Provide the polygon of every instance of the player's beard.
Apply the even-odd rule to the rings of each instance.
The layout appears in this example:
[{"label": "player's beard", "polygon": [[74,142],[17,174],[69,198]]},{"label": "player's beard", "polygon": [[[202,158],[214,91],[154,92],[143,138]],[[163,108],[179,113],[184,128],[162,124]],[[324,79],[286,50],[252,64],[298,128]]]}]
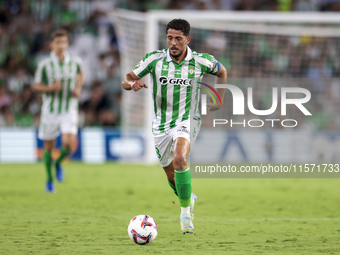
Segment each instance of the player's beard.
[{"label": "player's beard", "polygon": [[[171,52],[170,50],[170,55],[175,58],[179,58],[177,57],[181,56],[182,52],[183,54],[183,49],[182,51],[179,51],[179,53],[175,55],[171,53]],[[177,48],[177,50],[178,50],[178,49]]]}]

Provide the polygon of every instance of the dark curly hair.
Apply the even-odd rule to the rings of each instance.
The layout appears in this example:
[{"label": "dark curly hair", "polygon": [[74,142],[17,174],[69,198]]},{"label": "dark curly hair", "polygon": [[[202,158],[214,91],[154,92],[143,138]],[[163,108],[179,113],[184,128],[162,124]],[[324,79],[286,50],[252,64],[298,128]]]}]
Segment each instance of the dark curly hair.
[{"label": "dark curly hair", "polygon": [[183,19],[174,19],[168,23],[166,28],[166,32],[170,29],[178,30],[182,31],[185,36],[189,36],[190,30],[190,26],[189,22]]}]

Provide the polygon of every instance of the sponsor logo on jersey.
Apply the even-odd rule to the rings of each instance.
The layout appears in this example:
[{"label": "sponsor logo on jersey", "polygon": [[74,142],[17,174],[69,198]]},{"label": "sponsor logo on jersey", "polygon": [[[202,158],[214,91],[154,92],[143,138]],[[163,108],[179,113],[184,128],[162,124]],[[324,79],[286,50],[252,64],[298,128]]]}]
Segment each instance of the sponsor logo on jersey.
[{"label": "sponsor logo on jersey", "polygon": [[72,79],[73,76],[70,74],[63,74],[58,76],[53,74],[52,73],[51,78],[53,82],[60,80],[59,81],[63,80]]},{"label": "sponsor logo on jersey", "polygon": [[180,85],[185,85],[190,86],[192,81],[191,79],[174,78],[168,78],[164,76],[162,76],[159,79],[159,83],[160,81],[161,85],[169,84]]}]

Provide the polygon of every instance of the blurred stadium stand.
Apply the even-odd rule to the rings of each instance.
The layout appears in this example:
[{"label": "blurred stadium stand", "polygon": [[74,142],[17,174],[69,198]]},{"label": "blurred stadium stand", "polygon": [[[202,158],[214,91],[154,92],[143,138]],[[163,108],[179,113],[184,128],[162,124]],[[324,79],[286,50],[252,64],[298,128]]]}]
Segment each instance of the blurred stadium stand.
[{"label": "blurred stadium stand", "polygon": [[[1,0],[0,6],[0,127],[37,127],[39,123],[41,101],[41,97],[32,90],[34,70],[38,61],[49,53],[49,34],[57,28],[64,27],[70,32],[70,52],[79,55],[84,61],[86,80],[80,99],[80,126],[102,126],[119,127],[120,123],[121,82],[120,59],[115,31],[107,14],[116,8],[120,8],[144,12],[150,10],[226,10],[249,11],[330,11],[335,12],[340,11],[340,0],[279,0],[275,1],[261,0],[194,0],[182,1],[178,0],[146,1],[110,1],[104,0],[90,1],[86,0],[64,1],[42,0],[11,1]],[[201,33],[193,28],[194,37],[190,46],[197,52],[210,52],[227,67],[229,77],[236,78],[248,77],[261,78],[332,78],[340,76],[340,47],[339,38],[329,38],[306,37],[297,38],[248,34],[232,34],[232,32],[223,32]],[[335,112],[340,112],[340,101],[338,83],[323,92],[323,96],[335,104],[318,104],[313,106],[317,130],[340,130],[340,124],[334,119],[333,123],[326,120]],[[316,85],[312,90],[317,91],[323,89]],[[228,50],[231,46],[234,50],[231,54]],[[313,102],[322,102],[321,98]],[[330,105],[335,109],[326,109]],[[163,41],[162,47],[166,47]]]}]

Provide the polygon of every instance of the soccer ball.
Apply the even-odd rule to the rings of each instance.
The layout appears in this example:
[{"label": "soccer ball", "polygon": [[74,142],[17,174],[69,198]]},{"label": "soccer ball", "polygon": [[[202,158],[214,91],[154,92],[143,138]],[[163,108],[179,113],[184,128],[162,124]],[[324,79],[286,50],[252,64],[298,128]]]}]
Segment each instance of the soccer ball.
[{"label": "soccer ball", "polygon": [[132,241],[134,241],[136,244],[143,245],[150,243],[155,239],[158,233],[158,229],[157,224],[153,218],[147,215],[138,215],[131,220],[128,226],[128,234]]}]

